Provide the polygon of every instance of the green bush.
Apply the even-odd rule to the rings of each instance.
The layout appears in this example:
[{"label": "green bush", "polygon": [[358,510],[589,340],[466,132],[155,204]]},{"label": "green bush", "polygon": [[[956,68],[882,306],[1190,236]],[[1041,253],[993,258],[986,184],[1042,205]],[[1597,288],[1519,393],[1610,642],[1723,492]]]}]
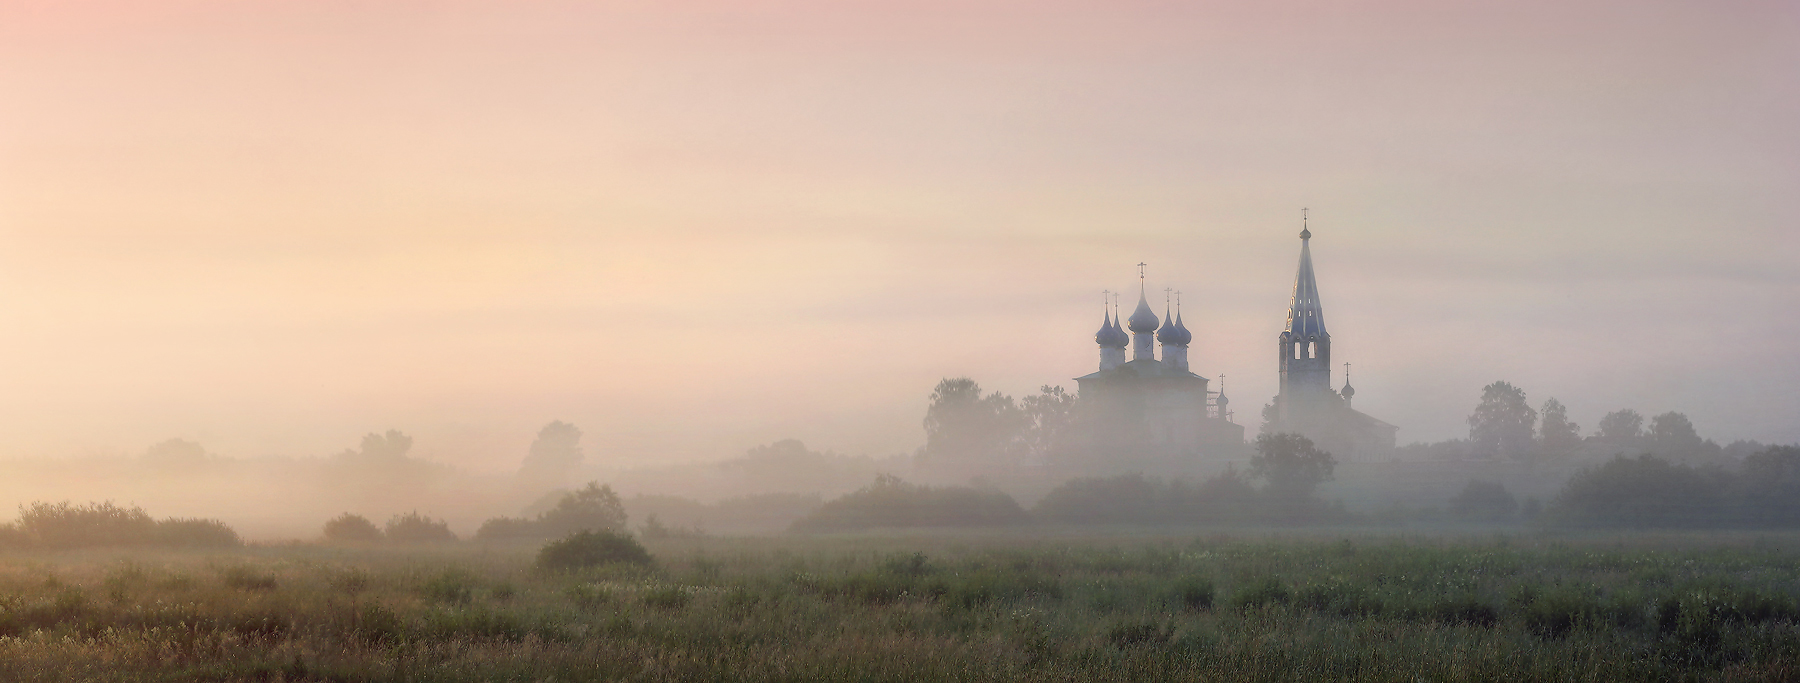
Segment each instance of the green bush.
[{"label": "green bush", "polygon": [[419,586],[419,593],[430,600],[453,604],[465,604],[470,602],[479,583],[477,577],[462,568],[449,568],[429,578]]},{"label": "green bush", "polygon": [[581,531],[559,540],[546,544],[539,552],[536,563],[538,568],[546,570],[564,570],[585,568],[611,564],[625,564],[648,565],[652,563],[652,559],[645,548],[629,535],[610,531]]},{"label": "green bush", "polygon": [[937,487],[909,484],[892,475],[881,475],[871,484],[857,491],[825,503],[808,515],[793,523],[791,530],[798,532],[834,532],[881,528],[979,526],[996,526],[1018,524],[1029,519],[1014,499],[999,490],[967,487]]}]

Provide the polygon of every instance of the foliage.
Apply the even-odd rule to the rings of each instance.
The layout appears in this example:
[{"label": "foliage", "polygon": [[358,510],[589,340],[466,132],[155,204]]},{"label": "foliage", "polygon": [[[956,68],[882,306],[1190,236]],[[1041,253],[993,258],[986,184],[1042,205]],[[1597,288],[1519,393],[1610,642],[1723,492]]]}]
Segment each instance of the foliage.
[{"label": "foliage", "polygon": [[968,378],[948,378],[940,381],[931,395],[924,422],[926,441],[919,454],[921,462],[953,468],[975,467],[999,461],[1017,455],[1022,431],[1030,419],[1012,398],[998,392],[984,395],[978,383]]},{"label": "foliage", "polygon": [[1010,525],[1026,521],[1027,516],[1013,498],[998,490],[967,487],[937,487],[909,484],[892,475],[880,475],[869,486],[825,503],[809,515],[795,522],[791,529],[802,532],[835,532],[879,528]]},{"label": "foliage", "polygon": [[70,548],[121,546],[205,547],[234,547],[243,544],[237,532],[221,521],[211,519],[173,518],[157,521],[139,507],[122,507],[109,502],[76,505],[66,501],[52,504],[40,501],[21,507],[18,521],[0,531],[0,545]]},{"label": "foliage", "polygon": [[652,560],[647,550],[629,535],[606,530],[596,531],[581,531],[559,540],[548,543],[538,553],[536,567],[545,570],[565,570],[586,568],[610,564],[625,564],[648,565]]},{"label": "foliage", "polygon": [[562,494],[555,505],[531,519],[504,517],[489,519],[477,530],[476,538],[482,540],[498,540],[518,538],[554,538],[585,530],[604,531],[624,531],[628,518],[622,502],[609,485],[590,482],[582,488]]},{"label": "foliage", "polygon": [[1480,402],[1468,419],[1470,427],[1470,439],[1478,456],[1487,457],[1523,457],[1532,451],[1534,427],[1538,415],[1529,405],[1523,390],[1504,381],[1498,381],[1484,387]]},{"label": "foliage", "polygon": [[202,547],[219,548],[242,546],[243,542],[238,533],[222,521],[211,519],[187,518],[170,518],[157,522],[155,536],[157,544],[167,546],[204,548]]},{"label": "foliage", "polygon": [[346,512],[324,523],[323,534],[325,539],[334,542],[374,542],[382,540],[383,536],[382,530],[365,517]]},{"label": "foliage", "polygon": [[1617,444],[1628,444],[1633,443],[1641,436],[1644,419],[1636,410],[1624,409],[1607,414],[1600,420],[1596,436],[1605,441]]},{"label": "foliage", "polygon": [[1241,521],[1255,521],[1265,504],[1255,488],[1232,466],[1226,472],[1196,484],[1178,480],[1165,482],[1139,474],[1071,479],[1046,494],[1032,509],[1033,517],[1046,522],[1064,524],[1172,524]]},{"label": "foliage", "polygon": [[426,517],[415,511],[393,516],[386,524],[385,536],[389,542],[400,543],[454,542],[458,537],[448,528],[447,522]]},{"label": "foliage", "polygon": [[1260,434],[1255,441],[1256,454],[1250,459],[1250,475],[1266,483],[1265,493],[1279,501],[1298,502],[1311,501],[1316,486],[1332,479],[1336,461],[1330,453],[1317,449],[1309,438],[1294,433]]},{"label": "foliage", "polygon": [[1556,522],[1573,524],[1644,527],[1710,526],[1728,522],[1725,496],[1729,483],[1726,474],[1715,469],[1700,470],[1647,455],[1634,458],[1617,457],[1598,468],[1585,470],[1572,477],[1550,504],[1548,512]]},{"label": "foliage", "polygon": [[1688,417],[1681,413],[1671,411],[1652,418],[1648,434],[1649,447],[1656,453],[1668,457],[1682,458],[1700,454],[1706,448],[1706,443],[1700,438]]},{"label": "foliage", "polygon": [[1550,398],[1542,405],[1539,438],[1545,454],[1556,456],[1565,456],[1573,452],[1581,443],[1580,426],[1568,419],[1566,407],[1555,398]]}]

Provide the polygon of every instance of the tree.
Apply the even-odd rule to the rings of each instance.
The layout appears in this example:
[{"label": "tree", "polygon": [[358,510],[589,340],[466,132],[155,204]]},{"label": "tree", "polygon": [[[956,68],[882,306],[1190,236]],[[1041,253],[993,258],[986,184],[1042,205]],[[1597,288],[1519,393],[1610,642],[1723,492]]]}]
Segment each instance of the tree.
[{"label": "tree", "polygon": [[426,542],[452,542],[457,540],[456,536],[448,527],[447,522],[430,518],[414,511],[409,513],[394,516],[386,523],[385,536],[389,541],[403,543]]},{"label": "tree", "polygon": [[1683,414],[1671,411],[1652,418],[1648,435],[1651,449],[1660,454],[1667,456],[1690,456],[1699,454],[1706,445],[1698,435],[1690,420]]},{"label": "tree", "polygon": [[1060,386],[1043,385],[1040,389],[1040,393],[1020,400],[1020,405],[1023,412],[1025,427],[1022,440],[1025,449],[1032,456],[1040,459],[1049,457],[1050,453],[1059,446],[1066,436],[1074,420],[1076,397],[1068,393]]},{"label": "tree", "polygon": [[1016,455],[1027,418],[1011,397],[996,392],[983,396],[979,385],[970,378],[943,379],[933,391],[925,419],[926,443],[921,454],[926,461],[944,465],[963,466],[994,460],[1008,454]]},{"label": "tree", "polygon": [[536,484],[555,486],[561,484],[582,464],[584,457],[580,442],[582,432],[575,425],[560,421],[554,421],[541,428],[520,468],[520,477]]},{"label": "tree", "polygon": [[384,434],[371,433],[364,436],[361,442],[359,452],[345,451],[345,457],[359,457],[368,461],[397,461],[405,458],[413,444],[412,438],[397,430],[390,429]]},{"label": "tree", "polygon": [[1295,433],[1260,434],[1256,441],[1256,454],[1250,459],[1250,475],[1266,482],[1265,491],[1277,499],[1291,501],[1310,499],[1317,485],[1333,478],[1335,461],[1330,453],[1317,449],[1310,439]]},{"label": "tree", "polygon": [[1498,381],[1484,387],[1480,402],[1468,419],[1471,439],[1477,455],[1488,457],[1498,456],[1521,457],[1529,453],[1532,445],[1537,414],[1528,404],[1523,390],[1504,381]]},{"label": "tree", "polygon": [[1631,409],[1623,409],[1606,415],[1599,421],[1597,436],[1606,441],[1617,444],[1628,444],[1640,438],[1644,420],[1641,414]]},{"label": "tree", "polygon": [[627,516],[619,496],[607,485],[590,482],[585,486],[564,496],[555,507],[541,514],[538,519],[541,535],[557,537],[584,530],[622,532],[626,530]]},{"label": "tree", "polygon": [[1567,455],[1579,445],[1581,439],[1579,425],[1567,419],[1566,407],[1553,397],[1543,403],[1539,434],[1545,453],[1555,455]]}]

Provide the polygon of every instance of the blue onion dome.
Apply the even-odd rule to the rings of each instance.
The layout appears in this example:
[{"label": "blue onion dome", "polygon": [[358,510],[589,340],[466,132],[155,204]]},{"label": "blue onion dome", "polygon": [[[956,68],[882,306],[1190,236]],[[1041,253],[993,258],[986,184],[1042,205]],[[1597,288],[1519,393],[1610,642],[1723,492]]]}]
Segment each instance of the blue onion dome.
[{"label": "blue onion dome", "polygon": [[1183,346],[1190,345],[1192,338],[1192,333],[1184,326],[1179,310],[1176,315],[1175,328],[1177,334],[1179,335],[1177,343]]},{"label": "blue onion dome", "polygon": [[1113,328],[1110,309],[1105,315],[1102,327],[1096,333],[1094,338],[1096,343],[1101,346],[1110,346],[1109,342]]},{"label": "blue onion dome", "polygon": [[1168,314],[1167,309],[1163,318],[1163,323],[1157,332],[1156,339],[1163,344],[1179,344],[1179,333],[1174,323],[1174,318]]},{"label": "blue onion dome", "polygon": [[1229,399],[1221,392],[1216,402],[1219,407],[1222,408],[1229,405]]},{"label": "blue onion dome", "polygon": [[1133,314],[1128,319],[1130,331],[1134,333],[1151,333],[1156,331],[1159,321],[1151,309],[1145,297],[1141,293],[1139,302]]},{"label": "blue onion dome", "polygon": [[1108,329],[1108,337],[1106,342],[1102,342],[1105,346],[1116,348],[1123,348],[1129,345],[1130,341],[1129,336],[1118,323],[1117,319],[1115,318]]}]

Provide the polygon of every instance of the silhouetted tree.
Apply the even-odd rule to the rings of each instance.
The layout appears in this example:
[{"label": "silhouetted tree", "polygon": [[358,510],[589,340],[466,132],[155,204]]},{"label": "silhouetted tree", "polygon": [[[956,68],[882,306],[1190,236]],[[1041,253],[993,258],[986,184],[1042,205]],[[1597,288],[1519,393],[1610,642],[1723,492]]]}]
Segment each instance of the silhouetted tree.
[{"label": "silhouetted tree", "polygon": [[1537,414],[1528,404],[1524,391],[1502,380],[1484,387],[1480,402],[1468,419],[1471,440],[1477,456],[1490,457],[1497,456],[1522,457],[1531,451]]},{"label": "silhouetted tree", "polygon": [[1255,442],[1256,454],[1250,459],[1250,475],[1265,482],[1265,492],[1276,501],[1310,500],[1318,484],[1332,480],[1336,462],[1331,454],[1318,449],[1310,439],[1295,433],[1260,434]]},{"label": "silhouetted tree", "polygon": [[1563,523],[1643,527],[1716,526],[1730,521],[1724,497],[1731,478],[1726,472],[1713,468],[1697,469],[1647,455],[1634,458],[1617,457],[1598,468],[1585,470],[1570,478],[1545,512]]},{"label": "silhouetted tree", "polygon": [[1684,457],[1696,455],[1702,452],[1706,444],[1698,435],[1690,420],[1683,414],[1671,411],[1652,418],[1648,435],[1650,448],[1657,453],[1673,457]]},{"label": "silhouetted tree", "polygon": [[1047,458],[1067,436],[1074,420],[1074,412],[1077,404],[1075,395],[1067,393],[1061,386],[1043,385],[1038,394],[1026,397],[1019,402],[1024,415],[1025,429],[1022,439],[1025,449],[1030,455],[1040,459]]},{"label": "silhouetted tree", "polygon": [[361,442],[359,451],[346,451],[344,455],[348,457],[358,457],[367,461],[397,461],[405,458],[413,444],[413,438],[397,430],[390,429],[384,434],[371,433],[364,436]]},{"label": "silhouetted tree", "polygon": [[1624,445],[1632,444],[1641,436],[1644,418],[1636,411],[1629,408],[1609,413],[1600,420],[1596,436],[1607,442]]},{"label": "silhouetted tree", "polygon": [[1567,455],[1576,449],[1581,441],[1579,425],[1569,420],[1565,406],[1554,398],[1550,398],[1543,404],[1539,432],[1540,439],[1545,453],[1550,455],[1559,456]]},{"label": "silhouetted tree", "polygon": [[567,480],[583,462],[584,456],[580,443],[582,432],[574,425],[560,421],[554,421],[541,428],[520,468],[520,477],[534,484],[544,486],[556,486]]},{"label": "silhouetted tree", "polygon": [[142,458],[144,463],[164,472],[189,472],[203,468],[215,460],[199,443],[178,438],[174,438],[155,444],[148,448]]},{"label": "silhouetted tree", "polygon": [[1012,398],[996,392],[983,396],[979,385],[970,378],[943,379],[933,391],[925,419],[926,443],[921,453],[922,460],[937,465],[964,466],[985,464],[1015,453],[1027,418]]}]

